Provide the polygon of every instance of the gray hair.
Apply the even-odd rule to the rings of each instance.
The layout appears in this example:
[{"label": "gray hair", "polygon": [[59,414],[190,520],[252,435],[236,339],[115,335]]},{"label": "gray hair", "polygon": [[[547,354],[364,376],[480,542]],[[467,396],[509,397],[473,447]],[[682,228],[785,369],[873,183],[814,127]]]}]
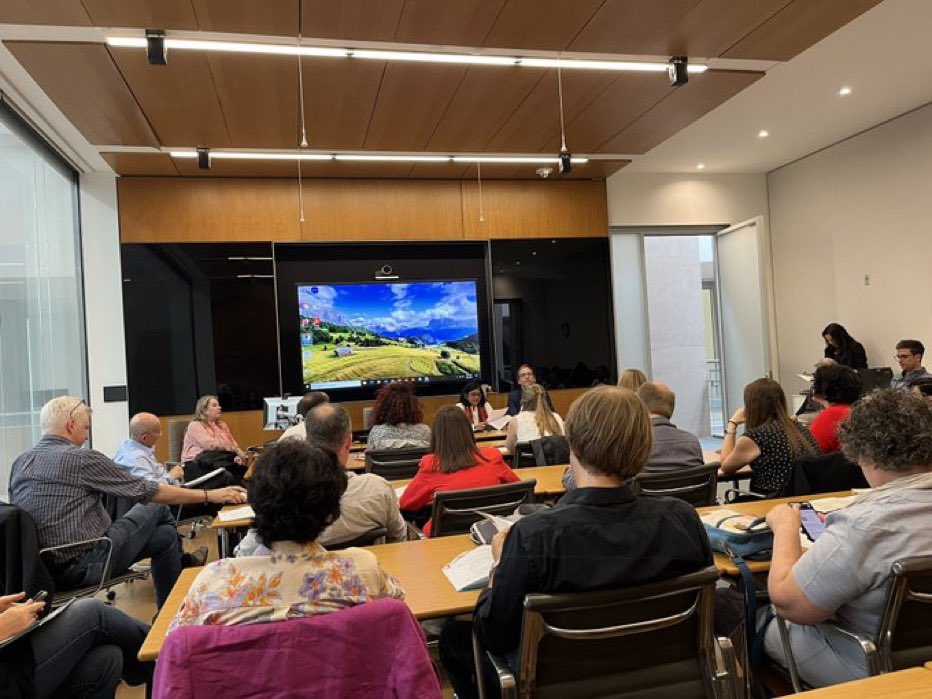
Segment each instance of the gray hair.
[{"label": "gray hair", "polygon": [[90,414],[91,410],[82,399],[72,396],[59,396],[48,401],[40,411],[40,426],[43,432],[64,429],[70,419],[84,412]]},{"label": "gray hair", "polygon": [[351,420],[348,411],[342,406],[329,403],[322,403],[308,412],[305,419],[305,425],[308,442],[316,446],[323,447],[335,452],[341,447],[347,435],[351,433]]},{"label": "gray hair", "polygon": [[873,392],[854,405],[848,418],[839,424],[838,435],[842,443],[845,456],[855,463],[865,462],[887,471],[907,471],[913,468],[932,466],[932,406],[922,399],[894,389],[884,389]]}]

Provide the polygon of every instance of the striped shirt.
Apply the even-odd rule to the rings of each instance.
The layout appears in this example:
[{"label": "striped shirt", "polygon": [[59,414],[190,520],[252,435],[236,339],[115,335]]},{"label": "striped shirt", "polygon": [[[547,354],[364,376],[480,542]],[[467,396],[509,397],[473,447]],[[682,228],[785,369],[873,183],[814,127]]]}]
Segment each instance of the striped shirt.
[{"label": "striped shirt", "polygon": [[[102,503],[102,493],[146,503],[157,494],[159,483],[132,476],[102,453],[78,447],[65,438],[55,435],[45,435],[29,450],[20,455],[13,463],[10,481],[10,502],[28,513],[37,524],[40,547],[55,546],[103,536],[112,521]],[[54,563],[62,564],[95,548],[91,545],[66,549],[51,553]]]}]

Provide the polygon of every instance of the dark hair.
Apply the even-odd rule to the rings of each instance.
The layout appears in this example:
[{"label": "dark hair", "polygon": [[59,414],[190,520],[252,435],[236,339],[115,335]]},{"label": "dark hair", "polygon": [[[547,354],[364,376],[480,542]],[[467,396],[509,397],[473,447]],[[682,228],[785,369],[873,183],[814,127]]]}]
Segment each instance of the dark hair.
[{"label": "dark hair", "polygon": [[372,426],[384,424],[395,425],[403,424],[414,425],[422,422],[422,408],[411,387],[403,383],[391,383],[382,386],[377,393],[372,415]]},{"label": "dark hair", "polygon": [[329,402],[329,397],[326,393],[318,391],[312,391],[304,394],[296,406],[296,413],[304,418],[314,408],[321,404]]},{"label": "dark hair", "polygon": [[430,449],[437,461],[437,469],[443,473],[450,473],[475,466],[482,458],[476,443],[472,428],[464,412],[454,405],[448,405],[439,409],[435,415],[432,426]]},{"label": "dark hair", "polygon": [[791,451],[794,456],[814,453],[814,448],[802,435],[794,422],[789,416],[785,394],[779,383],[770,378],[762,378],[752,382],[745,387],[744,394],[746,417],[746,430],[750,430],[767,423],[772,422],[777,423],[786,436]]},{"label": "dark hair", "polygon": [[838,344],[838,353],[846,352],[855,341],[854,339],[843,326],[837,323],[830,323],[823,329],[822,333],[823,339],[827,335],[831,336]]},{"label": "dark hair", "polygon": [[471,380],[465,384],[460,395],[460,403],[466,407],[471,407],[468,398],[468,394],[473,391],[478,389],[481,395],[479,405],[480,406],[484,405],[486,401],[486,396],[481,384],[478,380]]},{"label": "dark hair", "polygon": [[857,403],[852,409],[847,419],[839,424],[838,433],[846,457],[856,463],[865,462],[886,471],[907,471],[916,466],[932,467],[932,406],[924,400],[895,389],[884,389],[875,391]]},{"label": "dark hair", "polygon": [[906,340],[902,340],[896,344],[895,349],[899,350],[902,349],[908,350],[913,354],[923,356],[924,354],[924,347],[923,343],[917,340],[907,339]]},{"label": "dark hair", "polygon": [[286,440],[267,447],[256,462],[253,476],[247,483],[248,499],[255,512],[254,526],[262,543],[266,546],[278,541],[293,541],[304,543],[315,541],[324,529],[340,517],[340,500],[347,487],[347,477],[332,452],[299,440]]},{"label": "dark hair", "polygon": [[832,364],[818,367],[815,372],[812,389],[813,394],[822,398],[831,404],[852,405],[860,396],[862,387],[861,376],[851,368],[838,364]]},{"label": "dark hair", "polygon": [[347,436],[351,431],[351,421],[349,413],[343,406],[326,403],[313,408],[306,416],[305,423],[307,442],[336,452],[342,445]]}]

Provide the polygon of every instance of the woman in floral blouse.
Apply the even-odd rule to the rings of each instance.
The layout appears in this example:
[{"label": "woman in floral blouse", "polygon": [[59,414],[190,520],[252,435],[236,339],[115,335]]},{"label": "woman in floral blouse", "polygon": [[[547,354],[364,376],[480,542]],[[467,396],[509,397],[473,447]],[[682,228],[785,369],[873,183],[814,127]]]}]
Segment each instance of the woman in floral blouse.
[{"label": "woman in floral blouse", "polygon": [[254,525],[265,548],[264,555],[217,561],[205,567],[194,581],[172,625],[257,623],[283,620],[336,611],[382,597],[403,598],[404,594],[397,582],[379,567],[376,557],[366,550],[354,548],[329,553],[315,541],[321,532],[339,516],[340,499],[346,487],[346,476],[331,452],[297,440],[286,440],[266,449],[258,461],[248,488],[249,498],[256,515]]}]

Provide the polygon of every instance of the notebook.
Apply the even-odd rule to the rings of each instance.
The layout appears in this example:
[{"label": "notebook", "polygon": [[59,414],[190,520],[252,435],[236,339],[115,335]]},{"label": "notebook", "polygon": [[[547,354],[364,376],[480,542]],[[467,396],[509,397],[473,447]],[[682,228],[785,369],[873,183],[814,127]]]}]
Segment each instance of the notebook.
[{"label": "notebook", "polygon": [[255,519],[255,514],[253,508],[249,505],[244,505],[244,506],[222,510],[217,514],[217,518],[222,522],[226,522],[247,519]]},{"label": "notebook", "polygon": [[488,584],[490,573],[494,563],[490,545],[483,545],[459,555],[450,562],[442,567],[443,573],[457,591],[464,591],[478,589],[484,587]]}]

